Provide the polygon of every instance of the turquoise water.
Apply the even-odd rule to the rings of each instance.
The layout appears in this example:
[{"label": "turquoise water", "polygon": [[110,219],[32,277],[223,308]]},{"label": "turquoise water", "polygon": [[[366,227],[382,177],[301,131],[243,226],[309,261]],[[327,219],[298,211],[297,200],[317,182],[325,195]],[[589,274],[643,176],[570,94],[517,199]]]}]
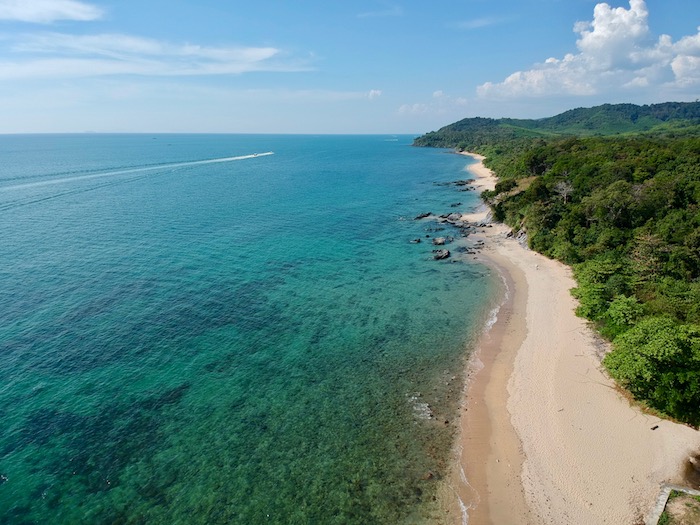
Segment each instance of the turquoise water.
[{"label": "turquoise water", "polygon": [[388,523],[414,523],[430,516],[435,489],[446,469],[466,350],[478,333],[494,296],[488,270],[467,260],[432,261],[431,243],[411,244],[432,223],[412,220],[419,212],[470,210],[478,196],[434,183],[465,178],[466,158],[440,150],[412,148],[408,136],[125,135],[0,136],[0,223],[2,230],[0,277],[0,523],[243,523]]}]

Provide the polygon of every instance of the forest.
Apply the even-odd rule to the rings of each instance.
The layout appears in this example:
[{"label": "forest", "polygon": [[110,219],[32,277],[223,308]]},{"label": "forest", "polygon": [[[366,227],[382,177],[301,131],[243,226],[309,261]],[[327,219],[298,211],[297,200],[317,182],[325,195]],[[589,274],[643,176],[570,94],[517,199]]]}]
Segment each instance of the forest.
[{"label": "forest", "polygon": [[481,196],[490,205],[495,220],[508,224],[513,230],[526,232],[530,248],[570,265],[578,285],[572,292],[579,302],[577,314],[590,320],[613,347],[602,362],[611,376],[646,407],[698,428],[700,422],[700,103],[669,103],[650,106],[610,105],[575,110],[541,121],[467,119],[416,139],[415,145],[447,147],[483,154],[499,179],[494,191],[485,191]]}]

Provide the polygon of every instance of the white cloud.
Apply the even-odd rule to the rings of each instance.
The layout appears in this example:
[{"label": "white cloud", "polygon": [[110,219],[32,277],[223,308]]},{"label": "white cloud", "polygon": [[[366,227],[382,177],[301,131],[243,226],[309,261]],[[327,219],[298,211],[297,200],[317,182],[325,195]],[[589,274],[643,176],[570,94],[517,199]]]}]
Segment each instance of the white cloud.
[{"label": "white cloud", "polygon": [[12,20],[24,22],[47,24],[59,20],[89,21],[98,19],[103,16],[102,10],[92,5],[74,0],[0,0],[0,20]]},{"label": "white cloud", "polygon": [[650,32],[648,22],[649,13],[644,0],[630,0],[628,9],[622,7],[614,8],[605,3],[595,5],[593,20],[589,22],[577,22],[573,31],[579,35],[576,44],[579,53],[566,55],[562,58],[550,58],[526,71],[518,71],[508,76],[504,81],[496,83],[487,82],[477,88],[478,95],[483,98],[504,99],[523,97],[539,97],[565,95],[586,96],[636,91],[647,91],[652,93],[661,88],[667,90],[700,87],[700,27],[697,35],[683,37],[675,44],[669,35],[661,35],[656,41]]},{"label": "white cloud", "polygon": [[428,104],[420,103],[416,103],[412,104],[404,104],[399,107],[398,112],[401,115],[420,115],[428,113],[430,107]]},{"label": "white cloud", "polygon": [[464,108],[468,103],[467,99],[462,97],[455,97],[448,94],[441,90],[437,90],[432,93],[432,101],[425,103],[402,104],[398,109],[398,115],[442,115],[459,114],[464,111]]},{"label": "white cloud", "polygon": [[273,47],[212,47],[189,44],[178,44],[121,34],[75,35],[56,33],[42,33],[33,35],[25,35],[11,46],[12,58],[0,60],[0,79],[70,77],[82,77],[125,74],[155,76],[178,76],[238,74],[255,71],[300,71],[310,69],[306,62],[286,57],[281,50]]},{"label": "white cloud", "polygon": [[380,97],[382,95],[382,91],[380,90],[373,89],[368,92],[367,97],[371,100],[373,100]]},{"label": "white cloud", "polygon": [[394,5],[381,10],[365,12],[361,13],[356,16],[359,18],[368,18],[391,17],[398,17],[403,15],[403,10],[399,5]]},{"label": "white cloud", "polygon": [[462,21],[457,23],[456,26],[461,29],[470,30],[478,29],[488,27],[502,23],[505,19],[501,18],[489,17],[483,17],[474,19]]}]

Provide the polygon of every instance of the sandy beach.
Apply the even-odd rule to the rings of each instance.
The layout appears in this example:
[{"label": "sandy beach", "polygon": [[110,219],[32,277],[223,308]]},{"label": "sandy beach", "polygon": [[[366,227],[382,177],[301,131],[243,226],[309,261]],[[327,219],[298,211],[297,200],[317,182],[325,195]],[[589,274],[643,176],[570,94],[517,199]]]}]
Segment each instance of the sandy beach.
[{"label": "sandy beach", "polygon": [[[478,235],[487,245],[479,257],[497,271],[505,283],[506,297],[493,327],[484,334],[470,362],[453,473],[446,485],[445,497],[454,501],[445,507],[449,522],[473,525],[488,524],[642,524],[654,505],[662,482],[681,483],[684,467],[691,454],[700,452],[700,432],[642,412],[621,395],[612,380],[601,370],[600,357],[605,347],[583,320],[575,316],[576,301],[568,291],[576,285],[568,267],[522,247],[505,226],[495,224]],[[478,155],[471,155],[479,162],[469,167],[478,190],[494,188],[495,179]],[[476,223],[487,220],[486,207],[465,218]]]}]

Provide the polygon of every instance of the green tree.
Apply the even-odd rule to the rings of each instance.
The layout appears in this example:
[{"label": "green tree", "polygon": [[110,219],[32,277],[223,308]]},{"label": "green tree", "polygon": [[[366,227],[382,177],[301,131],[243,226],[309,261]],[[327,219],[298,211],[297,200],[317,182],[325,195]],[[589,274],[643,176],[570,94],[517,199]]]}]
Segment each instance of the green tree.
[{"label": "green tree", "polygon": [[643,306],[635,296],[618,295],[610,302],[607,310],[604,316],[606,323],[603,329],[603,334],[608,337],[613,338],[632,327],[641,317],[644,310]]},{"label": "green tree", "polygon": [[643,319],[636,326],[614,339],[614,350],[602,361],[610,374],[638,398],[644,400],[652,407],[694,426],[700,425],[700,325],[680,324],[669,318],[655,317]]}]

